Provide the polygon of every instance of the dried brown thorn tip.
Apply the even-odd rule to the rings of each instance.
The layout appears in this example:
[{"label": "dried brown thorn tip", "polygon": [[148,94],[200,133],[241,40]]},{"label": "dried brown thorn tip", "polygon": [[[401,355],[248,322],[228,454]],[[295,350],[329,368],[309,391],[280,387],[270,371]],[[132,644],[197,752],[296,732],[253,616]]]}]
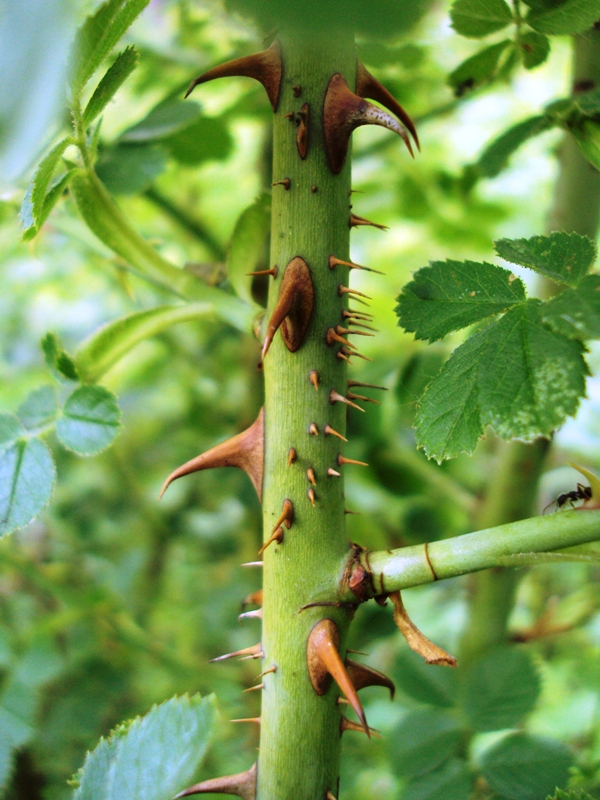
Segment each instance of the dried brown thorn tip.
[{"label": "dried brown thorn tip", "polygon": [[328,424],[325,425],[324,431],[325,435],[333,435],[342,440],[345,442],[348,442],[348,439],[334,429]]},{"label": "dried brown thorn tip", "polygon": [[314,626],[309,636],[307,647],[307,662],[310,680],[317,695],[322,696],[328,691],[332,677],[344,695],[349,701],[363,725],[365,732],[370,735],[363,708],[355,688],[351,681],[338,651],[339,647],[339,632],[334,622],[329,619],[323,619]]},{"label": "dried brown thorn tip", "polygon": [[402,601],[400,591],[389,593],[389,598],[392,602],[394,607],[394,620],[412,650],[418,653],[425,659],[426,663],[452,667],[457,667],[457,662],[455,658],[429,640],[416,626],[409,617]]},{"label": "dried brown thorn tip", "polygon": [[283,524],[289,529],[291,528],[293,520],[293,506],[292,502],[288,499],[284,500],[281,514],[273,528],[274,533],[278,527]]},{"label": "dried brown thorn tip", "polygon": [[286,346],[291,352],[295,352],[302,344],[308,327],[314,304],[314,290],[311,273],[307,263],[301,257],[296,257],[289,262],[284,273],[278,300],[270,319],[262,349],[262,359],[265,358],[277,330],[281,325],[283,338]]},{"label": "dried brown thorn tip", "polygon": [[186,92],[185,97],[187,98],[196,86],[211,80],[226,77],[241,76],[253,78],[261,83],[266,91],[273,110],[277,110],[283,72],[283,67],[279,45],[276,40],[267,50],[248,56],[236,59],[217,66],[206,72],[193,81]]},{"label": "dried brown thorn tip", "polygon": [[351,213],[349,223],[349,227],[369,226],[377,228],[381,230],[388,230],[389,227],[381,224],[375,223],[367,219]]},{"label": "dried brown thorn tip", "polygon": [[176,795],[173,799],[174,800],[195,794],[205,793],[226,794],[236,795],[244,800],[255,800],[256,796],[256,763],[248,771],[234,775],[211,779],[194,785]]},{"label": "dried brown thorn tip", "polygon": [[250,428],[193,459],[187,462],[172,473],[166,480],[159,495],[159,500],[170,484],[176,479],[194,472],[217,467],[237,467],[243,469],[250,477],[260,500],[262,496],[263,469],[264,459],[264,407],[260,412],[257,419]]},{"label": "dried brown thorn tip", "polygon": [[349,465],[353,465],[370,466],[365,462],[360,461],[353,459],[347,458],[340,454],[338,454],[337,461],[338,465],[341,466],[348,464]]},{"label": "dried brown thorn tip", "polygon": [[273,542],[277,542],[279,545],[283,540],[283,536],[284,534],[283,527],[280,526],[274,531],[266,542],[262,546],[259,551],[260,556]]},{"label": "dried brown thorn tip", "polygon": [[366,733],[369,737],[373,736],[375,738],[382,738],[378,730],[369,727],[365,728],[350,720],[345,717],[342,717],[341,724],[341,732],[343,733],[348,730]]},{"label": "dried brown thorn tip", "polygon": [[420,150],[420,145],[417,132],[413,122],[407,113],[386,88],[365,68],[363,64],[359,61],[357,67],[356,93],[358,96],[370,99],[380,103],[399,118],[410,132],[418,149]]}]

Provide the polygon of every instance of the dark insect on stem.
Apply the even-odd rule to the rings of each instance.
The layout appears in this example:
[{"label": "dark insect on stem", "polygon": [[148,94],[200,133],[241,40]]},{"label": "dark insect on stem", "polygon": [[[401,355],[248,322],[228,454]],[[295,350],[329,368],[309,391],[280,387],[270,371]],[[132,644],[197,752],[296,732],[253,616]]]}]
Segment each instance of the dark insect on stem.
[{"label": "dark insect on stem", "polygon": [[543,513],[551,506],[556,505],[557,510],[561,510],[568,502],[573,509],[574,507],[574,502],[581,500],[586,501],[592,499],[592,490],[590,486],[584,486],[578,482],[576,490],[572,490],[561,494],[553,501],[544,508]]}]

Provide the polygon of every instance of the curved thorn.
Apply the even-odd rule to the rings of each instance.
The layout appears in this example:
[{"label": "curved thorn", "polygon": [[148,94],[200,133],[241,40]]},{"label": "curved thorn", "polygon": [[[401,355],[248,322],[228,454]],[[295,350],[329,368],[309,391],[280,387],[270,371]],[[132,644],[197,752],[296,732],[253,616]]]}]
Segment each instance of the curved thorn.
[{"label": "curved thorn", "polygon": [[261,653],[261,643],[259,642],[258,644],[245,648],[211,659],[209,663],[215,663],[227,660],[235,657],[248,655],[255,656]]},{"label": "curved thorn", "polygon": [[271,186],[276,186],[280,185],[284,186],[285,190],[287,191],[289,190],[291,186],[291,182],[290,178],[284,178],[284,179],[272,183]]},{"label": "curved thorn", "polygon": [[314,301],[314,289],[311,273],[307,263],[301,257],[295,257],[289,262],[284,273],[278,299],[268,324],[265,339],[263,343],[261,358],[264,360],[277,331],[281,325],[285,345],[291,352],[295,352],[302,344],[311,317]]},{"label": "curved thorn", "polygon": [[217,66],[204,73],[192,82],[186,92],[185,97],[187,98],[196,86],[217,78],[239,76],[252,78],[260,82],[266,91],[273,110],[276,111],[278,103],[283,72],[283,66],[278,42],[274,41],[268,49],[252,55],[236,59]]},{"label": "curved thorn", "polygon": [[328,477],[341,477],[341,473],[340,473],[332,468],[328,468],[327,473]]},{"label": "curved thorn", "polygon": [[244,800],[255,800],[256,796],[256,779],[257,767],[255,763],[248,771],[234,775],[211,779],[194,785],[176,795],[173,799],[174,800],[195,794],[206,793],[216,793],[236,795]]},{"label": "curved thorn", "polygon": [[315,692],[321,696],[328,690],[332,677],[343,695],[347,698],[363,725],[365,733],[370,736],[364,710],[338,651],[339,645],[339,635],[337,627],[332,620],[324,618],[314,626],[309,636],[307,647],[307,660],[309,675]]},{"label": "curved thorn", "polygon": [[170,484],[175,480],[183,476],[202,470],[219,467],[237,467],[243,469],[249,476],[254,486],[260,500],[262,496],[264,453],[264,408],[262,408],[255,422],[247,430],[228,440],[217,445],[206,452],[184,464],[169,475],[162,487],[159,497],[160,499]]},{"label": "curved thorn", "polygon": [[457,662],[455,658],[429,640],[416,626],[409,617],[402,601],[400,591],[389,593],[389,598],[392,602],[394,607],[393,616],[396,623],[411,649],[420,654],[425,660],[427,664],[434,664],[452,667],[457,667]]},{"label": "curved thorn", "polygon": [[337,460],[338,466],[342,466],[346,464],[350,465],[354,465],[369,466],[366,462],[359,461],[354,459],[347,458],[340,454],[338,454]]},{"label": "curved thorn", "polygon": [[325,425],[324,431],[325,435],[333,435],[345,442],[348,442],[348,439],[334,429],[328,424]]},{"label": "curved thorn", "polygon": [[347,659],[346,662],[347,671],[357,691],[368,686],[381,686],[389,689],[392,701],[394,699],[395,691],[395,685],[391,679],[381,672],[361,663]]},{"label": "curved thorn", "polygon": [[277,671],[277,667],[278,666],[274,665],[273,666],[267,669],[261,673],[257,676],[257,680],[263,677],[268,674],[274,673]]},{"label": "curved thorn", "polygon": [[419,151],[421,149],[416,129],[410,117],[407,113],[391,94],[364,66],[359,60],[357,66],[356,94],[361,97],[370,99],[380,103],[399,118],[411,134]]}]

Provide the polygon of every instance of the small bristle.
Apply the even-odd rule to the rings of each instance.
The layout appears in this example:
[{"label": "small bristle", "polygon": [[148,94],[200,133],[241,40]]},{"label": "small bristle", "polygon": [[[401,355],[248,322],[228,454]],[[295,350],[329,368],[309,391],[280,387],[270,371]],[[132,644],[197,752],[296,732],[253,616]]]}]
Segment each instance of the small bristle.
[{"label": "small bristle", "polygon": [[340,477],[341,473],[331,468],[328,468],[327,473],[328,477]]},{"label": "small bristle", "polygon": [[315,491],[312,487],[308,489],[307,494],[312,506],[315,507],[316,505],[316,496]]},{"label": "small bristle", "polygon": [[366,462],[359,461],[354,459],[350,459],[343,456],[343,455],[339,454],[337,460],[338,466],[342,466],[346,464],[350,465],[354,465],[369,466]]},{"label": "small bristle", "polygon": [[341,325],[336,325],[336,332],[341,335],[356,335],[367,336],[371,337],[375,335],[374,334],[361,331],[351,330],[347,328],[342,327]]},{"label": "small bristle", "polygon": [[338,289],[338,293],[341,297],[344,294],[350,294],[358,297],[362,297],[366,299],[372,299],[371,297],[357,290],[346,287],[342,285],[339,285]]},{"label": "small bristle", "polygon": [[309,380],[313,386],[314,386],[317,391],[319,390],[319,374],[316,370],[312,370],[309,374]]},{"label": "small bristle", "polygon": [[309,429],[309,434],[318,436],[319,435],[319,431],[317,426],[314,422],[310,424]]},{"label": "small bristle", "polygon": [[313,468],[309,466],[306,473],[308,481],[314,486],[316,486],[317,485],[315,472]]},{"label": "small bristle", "polygon": [[347,398],[341,395],[335,390],[331,390],[330,395],[330,403],[333,404],[336,402],[341,402],[363,412],[366,411],[365,410]]},{"label": "small bristle", "polygon": [[387,387],[358,381],[354,380],[348,380],[348,387],[356,387],[369,388],[381,390],[388,391]]},{"label": "small bristle", "polygon": [[345,442],[348,442],[348,439],[346,438],[341,434],[335,430],[328,424],[325,425],[324,431],[325,435],[333,435],[342,440]]},{"label": "small bristle", "polygon": [[244,690],[243,689],[243,693],[248,693],[261,690],[264,689],[264,683],[260,683],[260,684],[250,687]]},{"label": "small bristle", "polygon": [[297,459],[297,451],[292,446],[288,452],[288,466],[291,466]]},{"label": "small bristle", "polygon": [[251,562],[246,562],[241,564],[242,567],[263,567],[264,563],[263,561],[253,561]]}]

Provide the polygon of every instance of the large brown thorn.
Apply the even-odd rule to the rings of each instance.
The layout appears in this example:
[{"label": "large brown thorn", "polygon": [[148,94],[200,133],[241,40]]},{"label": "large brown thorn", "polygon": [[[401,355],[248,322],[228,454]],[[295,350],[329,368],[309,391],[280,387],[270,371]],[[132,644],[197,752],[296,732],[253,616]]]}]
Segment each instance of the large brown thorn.
[{"label": "large brown thorn", "polygon": [[413,122],[407,113],[386,88],[365,68],[363,64],[359,61],[357,67],[356,94],[361,97],[374,100],[382,105],[399,118],[410,132],[414,140],[417,147],[420,152],[420,145],[417,132]]},{"label": "large brown thorn", "polygon": [[255,488],[260,501],[262,494],[264,451],[264,407],[260,412],[257,419],[250,428],[228,440],[217,445],[208,451],[182,465],[167,478],[160,492],[159,499],[161,498],[169,485],[178,478],[202,470],[218,467],[237,467],[243,469],[249,476]]},{"label": "large brown thorn", "polygon": [[364,412],[365,410],[345,397],[339,394],[336,390],[332,389],[329,396],[330,402],[332,405],[336,402],[341,402],[349,406]]},{"label": "large brown thorn", "polygon": [[330,166],[334,174],[341,172],[347,155],[351,133],[359,126],[371,124],[384,127],[400,135],[412,156],[412,146],[405,126],[381,108],[370,103],[350,90],[345,79],[340,73],[335,73],[329,81],[323,108],[323,118],[327,153]]},{"label": "large brown thorn", "polygon": [[392,680],[381,672],[361,663],[347,659],[346,662],[347,671],[357,691],[368,686],[380,686],[388,688],[390,693],[392,701],[395,693],[395,686]]},{"label": "large brown thorn", "polygon": [[338,258],[330,254],[329,261],[329,265],[330,269],[334,269],[337,265],[341,265],[346,266],[351,269],[358,269],[367,271],[383,275],[384,273],[380,271],[361,265],[355,263],[350,261],[345,261]]},{"label": "large brown thorn", "polygon": [[307,662],[310,679],[316,693],[321,696],[327,692],[333,677],[343,695],[347,698],[363,725],[364,731],[370,736],[369,730],[363,708],[355,688],[350,678],[338,651],[339,645],[339,632],[334,622],[326,618],[317,623],[313,628],[309,636],[307,647]]},{"label": "large brown thorn", "polygon": [[258,656],[262,652],[261,647],[260,641],[258,644],[245,648],[211,659],[209,663],[215,663],[227,660],[236,657],[249,655],[252,656]]},{"label": "large brown thorn", "polygon": [[376,223],[371,221],[367,219],[351,213],[350,217],[349,226],[352,227],[369,226],[377,228],[381,230],[387,230],[390,228],[382,224]]},{"label": "large brown thorn", "polygon": [[242,76],[252,78],[258,81],[264,86],[273,110],[277,109],[283,72],[283,66],[278,42],[274,41],[272,45],[266,50],[252,55],[236,59],[217,66],[201,75],[192,82],[186,92],[185,97],[187,98],[195,87],[211,80],[226,77]]},{"label": "large brown thorn", "polygon": [[314,289],[310,270],[306,261],[300,257],[296,257],[289,262],[284,273],[277,303],[271,316],[262,349],[262,360],[266,356],[277,330],[281,325],[283,338],[286,346],[291,352],[295,352],[303,342],[310,319],[314,303]]},{"label": "large brown thorn", "polygon": [[173,799],[174,800],[195,794],[205,793],[224,794],[236,795],[244,800],[255,800],[256,796],[256,763],[248,771],[233,775],[208,780],[197,784],[176,795]]}]

